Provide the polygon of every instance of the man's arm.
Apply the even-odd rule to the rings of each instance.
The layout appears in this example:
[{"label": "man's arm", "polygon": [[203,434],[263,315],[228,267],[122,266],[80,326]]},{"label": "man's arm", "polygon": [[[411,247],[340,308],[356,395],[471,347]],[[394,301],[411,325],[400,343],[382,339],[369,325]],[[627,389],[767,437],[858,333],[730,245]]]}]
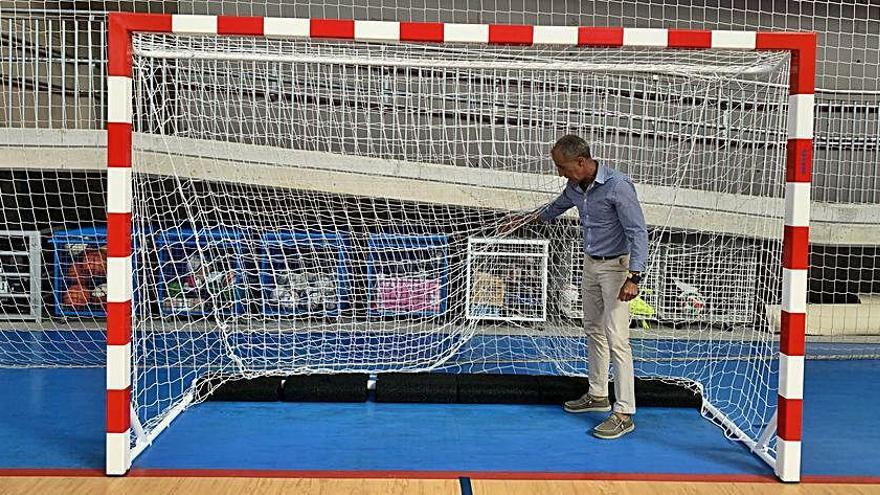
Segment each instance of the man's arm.
[{"label": "man's arm", "polygon": [[535,220],[539,220],[546,223],[551,221],[572,207],[575,204],[567,197],[564,192],[552,202],[541,206],[525,214],[515,214],[507,217],[498,230],[499,235],[505,235],[510,233],[522,226]]},{"label": "man's arm", "polygon": [[554,219],[569,209],[574,206],[574,204],[563,191],[554,201],[537,209],[533,213],[537,219],[545,223],[552,221]]},{"label": "man's arm", "polygon": [[644,272],[647,264],[648,250],[648,235],[644,216],[633,183],[627,179],[617,184],[613,196],[618,217],[626,236],[630,251],[630,270],[636,272]]}]

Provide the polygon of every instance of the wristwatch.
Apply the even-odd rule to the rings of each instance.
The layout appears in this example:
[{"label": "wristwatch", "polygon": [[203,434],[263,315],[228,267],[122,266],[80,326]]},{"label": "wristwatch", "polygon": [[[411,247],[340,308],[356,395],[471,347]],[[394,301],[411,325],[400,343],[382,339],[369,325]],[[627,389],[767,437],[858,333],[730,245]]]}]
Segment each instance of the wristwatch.
[{"label": "wristwatch", "polygon": [[628,280],[637,285],[642,281],[642,276],[640,272],[636,272],[630,271],[627,278]]}]

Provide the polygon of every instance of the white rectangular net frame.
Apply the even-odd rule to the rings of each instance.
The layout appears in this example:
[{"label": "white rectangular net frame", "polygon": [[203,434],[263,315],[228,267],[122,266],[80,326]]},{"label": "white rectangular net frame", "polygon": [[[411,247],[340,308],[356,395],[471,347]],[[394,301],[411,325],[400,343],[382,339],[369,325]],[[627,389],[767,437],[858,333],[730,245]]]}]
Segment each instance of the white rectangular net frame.
[{"label": "white rectangular net frame", "polygon": [[469,238],[468,243],[465,290],[465,314],[468,319],[516,322],[544,322],[547,318],[547,299],[549,242],[545,240],[494,239]]},{"label": "white rectangular net frame", "polygon": [[[541,329],[527,324],[484,325],[466,318],[463,301],[466,245],[471,237],[494,237],[509,214],[531,210],[553,198],[563,185],[548,164],[548,145],[564,132],[578,132],[592,144],[596,158],[634,177],[651,227],[652,246],[684,236],[719,257],[731,243],[748,243],[760,258],[752,320],[720,331],[705,321],[681,328],[654,327],[635,337],[634,346],[639,374],[680,382],[703,393],[705,414],[773,465],[776,451],[769,425],[775,421],[778,338],[768,329],[762,308],[779,302],[789,62],[788,52],[664,50],[541,46],[527,47],[451,44],[438,45],[136,34],[133,45],[133,187],[132,448],[136,456],[177,414],[210,391],[194,387],[205,376],[247,377],[304,373],[456,370],[470,372],[585,374],[586,347],[578,326],[556,310]],[[368,237],[377,233],[416,239],[440,234],[449,240],[443,263],[415,263],[392,245],[385,259],[418,294],[442,288],[444,310],[372,317],[362,300],[371,287]],[[348,255],[317,271],[340,275],[333,281],[282,265],[286,299],[311,308],[317,294],[334,294],[335,308],[306,318],[261,311],[268,293],[277,298],[278,267],[264,260],[266,234],[298,236],[304,233],[344,237]],[[170,279],[176,292],[200,299],[199,311],[160,315],[161,299],[169,294]],[[554,225],[524,228],[522,238],[563,240],[574,217],[568,216]],[[189,238],[171,256],[157,256],[156,239]]]}]

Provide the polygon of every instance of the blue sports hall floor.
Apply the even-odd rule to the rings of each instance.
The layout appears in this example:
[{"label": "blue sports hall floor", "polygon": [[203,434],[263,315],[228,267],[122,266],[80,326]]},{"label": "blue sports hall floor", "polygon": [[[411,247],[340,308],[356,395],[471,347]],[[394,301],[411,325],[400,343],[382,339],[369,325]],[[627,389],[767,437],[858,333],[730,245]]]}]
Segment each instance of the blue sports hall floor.
[{"label": "blue sports hall floor", "polygon": [[[442,472],[530,479],[577,476],[649,479],[653,476],[686,479],[772,479],[772,470],[740,444],[725,438],[721,430],[692,409],[643,407],[637,412],[635,432],[617,441],[599,441],[586,433],[604,417],[600,414],[569,415],[556,406],[530,405],[396,404],[370,402],[362,403],[202,403],[184,412],[135,462],[132,469],[185,472],[296,472],[420,476]],[[35,368],[0,368],[0,473],[33,472],[102,472],[104,463],[104,370],[100,368]],[[873,388],[880,380],[880,360],[808,360],[806,366],[803,445],[803,479],[880,481],[880,429],[875,426],[880,400]]]}]

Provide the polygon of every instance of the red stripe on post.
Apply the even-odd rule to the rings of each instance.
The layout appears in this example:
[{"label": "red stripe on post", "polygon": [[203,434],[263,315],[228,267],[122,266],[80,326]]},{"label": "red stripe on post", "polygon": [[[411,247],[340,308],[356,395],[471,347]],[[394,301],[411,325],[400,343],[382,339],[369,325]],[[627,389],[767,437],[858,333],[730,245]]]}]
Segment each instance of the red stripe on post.
[{"label": "red stripe on post", "polygon": [[217,16],[217,33],[221,35],[243,35],[262,36],[264,33],[263,26],[264,22],[262,17],[230,16],[221,16]]},{"label": "red stripe on post", "polygon": [[777,435],[784,440],[789,441],[800,441],[802,438],[802,421],[803,399],[788,399],[780,395],[778,397],[777,424]]},{"label": "red stripe on post", "polygon": [[597,46],[618,47],[623,46],[623,28],[582,27],[578,28],[578,44],[585,46]]},{"label": "red stripe on post", "polygon": [[109,13],[107,22],[108,36],[107,43],[108,55],[108,76],[118,76],[131,77],[132,72],[131,61],[132,63],[130,33],[124,20],[126,14],[114,13]]},{"label": "red stripe on post", "polygon": [[816,56],[815,43],[810,49],[797,52],[792,54],[790,82],[792,94],[814,94],[815,90]]},{"label": "red stripe on post", "polygon": [[528,25],[509,25],[491,24],[489,27],[489,37],[488,39],[490,44],[528,45],[533,44],[533,27]]},{"label": "red stripe on post", "polygon": [[790,88],[791,94],[813,94],[815,90],[816,50],[816,34],[811,32],[789,33],[760,33],[756,34],[756,50],[788,50],[792,52],[790,76]]},{"label": "red stripe on post", "polygon": [[119,16],[129,32],[172,32],[172,14],[166,14],[132,13],[122,13],[117,15]]},{"label": "red stripe on post", "polygon": [[811,170],[813,155],[813,139],[789,139],[787,145],[786,178],[786,182],[811,182]]},{"label": "red stripe on post", "polygon": [[107,167],[114,167],[131,168],[132,141],[132,125],[128,123],[107,123]]},{"label": "red stripe on post", "polygon": [[668,32],[668,47],[673,48],[684,48],[707,49],[711,47],[711,43],[712,35],[710,31],[700,30],[682,30],[670,29]]},{"label": "red stripe on post", "polygon": [[109,212],[107,215],[107,257],[126,257],[131,255],[131,213],[121,213]]},{"label": "red stripe on post", "polygon": [[781,315],[780,340],[780,352],[790,356],[805,356],[805,336],[806,314],[802,313],[790,313],[782,310]]},{"label": "red stripe on post", "polygon": [[354,20],[311,19],[310,24],[310,36],[314,38],[329,38],[354,39]]},{"label": "red stripe on post", "polygon": [[795,269],[799,270],[808,269],[809,265],[809,227],[801,226],[792,226],[784,225],[783,252],[783,267],[790,269]]},{"label": "red stripe on post", "polygon": [[130,426],[130,387],[123,390],[107,390],[106,397],[106,409],[107,433],[123,433],[129,430]]},{"label": "red stripe on post", "polygon": [[444,38],[444,23],[438,23],[404,22],[400,22],[400,40],[412,42],[443,42]]},{"label": "red stripe on post", "polygon": [[108,14],[108,75],[131,77],[131,33],[136,31],[141,32],[171,32],[172,26],[172,16],[168,14],[153,14],[119,13],[114,12]]},{"label": "red stripe on post", "polygon": [[107,317],[107,345],[122,345],[130,343],[131,337],[131,326],[132,308],[131,301],[125,301],[123,302],[108,302],[106,306]]}]

